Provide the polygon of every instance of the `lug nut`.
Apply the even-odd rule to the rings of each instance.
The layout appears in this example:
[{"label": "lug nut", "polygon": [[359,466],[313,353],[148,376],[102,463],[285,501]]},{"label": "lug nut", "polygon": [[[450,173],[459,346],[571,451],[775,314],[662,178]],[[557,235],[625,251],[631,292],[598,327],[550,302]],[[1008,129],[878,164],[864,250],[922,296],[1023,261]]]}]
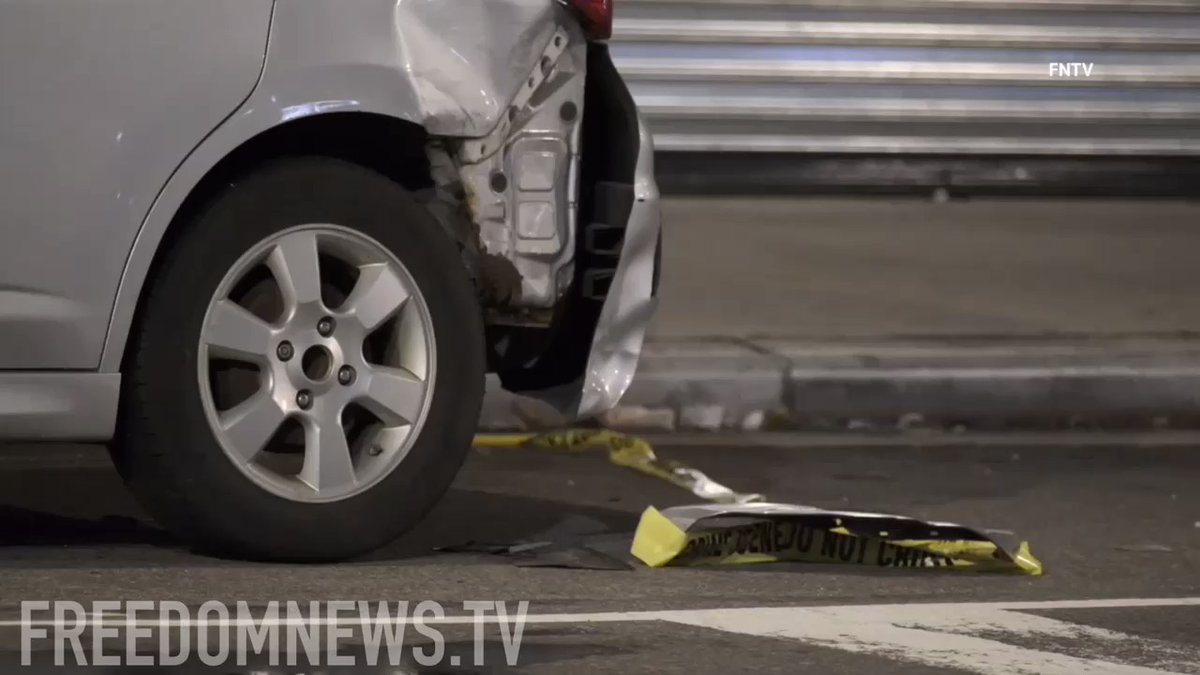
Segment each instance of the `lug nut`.
[{"label": "lug nut", "polygon": [[307,390],[302,390],[297,393],[296,400],[297,405],[303,410],[308,410],[312,404],[312,394]]},{"label": "lug nut", "polygon": [[349,385],[354,382],[356,375],[355,369],[348,365],[344,365],[339,369],[337,378],[339,383],[343,385]]},{"label": "lug nut", "polygon": [[277,348],[277,354],[278,358],[284,361],[290,360],[294,354],[294,349],[291,343],[287,341],[282,341]]},{"label": "lug nut", "polygon": [[330,317],[326,317],[319,320],[317,327],[318,332],[321,336],[328,337],[333,333],[335,325],[334,320]]}]

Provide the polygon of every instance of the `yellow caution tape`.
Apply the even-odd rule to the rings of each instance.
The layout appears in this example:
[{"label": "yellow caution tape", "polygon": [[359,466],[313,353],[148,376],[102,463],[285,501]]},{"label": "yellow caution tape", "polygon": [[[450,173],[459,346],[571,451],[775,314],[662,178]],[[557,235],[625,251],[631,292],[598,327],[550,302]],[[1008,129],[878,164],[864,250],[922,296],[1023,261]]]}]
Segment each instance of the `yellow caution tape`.
[{"label": "yellow caution tape", "polygon": [[640,519],[631,548],[632,555],[650,567],[655,568],[665,566],[677,558],[688,546],[688,536],[685,530],[679,527],[653,507],[647,507]]},{"label": "yellow caution tape", "polygon": [[737,504],[763,501],[763,494],[739,493],[713,480],[700,471],[679,462],[660,460],[646,441],[625,434],[604,430],[570,430],[540,434],[480,434],[475,437],[474,446],[484,448],[508,448],[523,447],[575,451],[594,449],[606,449],[610,462],[659,478],[690,491],[697,496],[716,503]]},{"label": "yellow caution tape", "polygon": [[[927,526],[930,532],[945,530],[953,539],[898,539],[854,533],[843,527],[828,527],[831,518],[854,522],[858,527],[874,519],[894,523],[899,517],[876,514],[852,514],[788,505],[755,504],[770,511],[733,508],[715,509],[696,517],[694,512],[705,507],[678,507],[661,512],[649,506],[641,517],[630,552],[649,567],[740,564],[785,561],[865,565],[886,568],[934,568],[1016,572],[1040,577],[1043,566],[1032,554],[1024,541],[1011,551],[981,533],[950,524],[936,524],[907,519],[910,525]],[[713,521],[736,519],[738,524],[716,525]]]},{"label": "yellow caution tape", "polygon": [[736,492],[683,463],[660,460],[646,440],[607,430],[571,430],[539,434],[480,434],[475,437],[476,448],[537,448],[577,452],[603,448],[613,464],[633,469],[677,485],[712,503],[659,510],[649,506],[641,516],[631,548],[631,554],[650,567],[739,564],[786,561],[868,565],[884,568],[929,568],[1016,572],[1040,577],[1044,567],[1031,553],[1026,541],[1007,546],[983,532],[948,523],[935,523],[884,514],[830,511],[808,506],[766,503],[762,494]]}]

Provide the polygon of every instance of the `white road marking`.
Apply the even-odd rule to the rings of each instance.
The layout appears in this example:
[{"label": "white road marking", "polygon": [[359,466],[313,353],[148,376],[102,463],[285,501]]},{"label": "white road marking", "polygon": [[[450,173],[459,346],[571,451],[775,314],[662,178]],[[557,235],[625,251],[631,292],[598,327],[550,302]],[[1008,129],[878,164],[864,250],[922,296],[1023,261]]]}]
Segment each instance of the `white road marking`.
[{"label": "white road marking", "polygon": [[[993,607],[913,604],[907,606],[783,608],[699,611],[675,622],[747,635],[794,639],[826,647],[990,675],[1078,675],[1097,674],[1128,675],[1176,672],[1160,669],[1194,665],[1197,653],[1155,663],[1153,668],[1080,657],[1007,644],[991,637],[1054,637],[1084,640],[1093,649],[1102,644],[1106,651],[1119,646],[1141,647],[1146,638]],[[973,635],[980,632],[990,637]]]},{"label": "white road marking", "polygon": [[[598,623],[661,621],[762,637],[792,639],[824,647],[988,675],[1149,675],[1196,670],[1200,659],[1200,649],[1020,612],[1028,610],[1179,607],[1200,605],[1200,597],[1183,598],[963,603],[927,603],[792,607],[770,607],[587,613],[531,614],[524,617],[525,624]],[[94,623],[102,618],[106,626],[158,627],[244,625],[355,625],[384,623],[373,618],[366,621],[352,616],[211,621],[160,621],[148,617],[129,622],[122,614],[88,617],[85,622]],[[1079,640],[1082,653],[1101,651],[1155,655],[1158,660],[1146,666],[1074,656],[1009,644],[994,638],[1056,638],[1063,642]],[[445,625],[501,622],[496,615],[421,618],[395,617],[389,622]],[[76,622],[2,620],[0,628],[78,626]],[[519,618],[509,615],[504,620],[510,623]]]},{"label": "white road marking", "polygon": [[[839,605],[800,607],[747,607],[694,610],[618,611],[587,613],[527,614],[525,623],[590,623],[656,621],[682,621],[699,612],[751,612],[784,609],[812,609],[843,610],[868,614],[878,612],[901,611],[929,613],[960,612],[967,609],[986,610],[1034,610],[1165,607],[1178,606],[1200,606],[1200,597],[1175,598],[1131,598],[1042,601],[1026,601]],[[403,617],[386,622],[373,619],[365,621],[353,616],[343,615],[336,620],[326,617],[291,619],[284,617],[267,620],[253,620],[254,625],[289,625],[294,624],[317,625],[368,625],[406,622]],[[199,621],[163,622],[144,613],[137,621],[127,621],[121,612],[104,619],[105,626],[141,626],[152,627],[186,625],[199,625]],[[495,623],[499,620],[493,615],[461,615],[423,618],[421,622],[432,625],[461,625],[477,623]],[[26,622],[19,620],[0,620],[0,628],[30,626],[36,627],[77,626],[76,621],[35,620]],[[228,620],[209,620],[209,626],[250,624],[250,621]],[[84,624],[98,620],[99,616],[85,617]],[[251,606],[256,611],[261,607]]]}]

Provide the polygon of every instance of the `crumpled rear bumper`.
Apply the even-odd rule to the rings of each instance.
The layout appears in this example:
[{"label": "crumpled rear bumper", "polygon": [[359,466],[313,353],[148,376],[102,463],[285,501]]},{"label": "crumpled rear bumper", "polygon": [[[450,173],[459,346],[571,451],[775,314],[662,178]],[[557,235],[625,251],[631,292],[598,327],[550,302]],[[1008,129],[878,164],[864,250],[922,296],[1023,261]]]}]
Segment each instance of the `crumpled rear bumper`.
[{"label": "crumpled rear bumper", "polygon": [[632,382],[649,324],[657,307],[657,284],[661,262],[661,216],[660,195],[655,181],[653,139],[639,116],[638,125],[639,150],[634,177],[634,198],[625,232],[620,258],[614,274],[595,329],[584,375],[576,416],[587,417],[603,412],[617,405]]}]

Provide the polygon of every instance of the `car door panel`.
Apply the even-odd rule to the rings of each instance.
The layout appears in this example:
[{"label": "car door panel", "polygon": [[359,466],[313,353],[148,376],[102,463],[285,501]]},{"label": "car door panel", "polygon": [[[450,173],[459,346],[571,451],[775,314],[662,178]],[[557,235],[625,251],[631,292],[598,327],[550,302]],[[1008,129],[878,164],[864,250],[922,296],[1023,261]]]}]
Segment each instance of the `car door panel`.
[{"label": "car door panel", "polygon": [[160,190],[187,155],[249,96],[262,73],[274,0],[0,0],[0,369],[94,369],[98,365],[118,284],[136,234]]}]

